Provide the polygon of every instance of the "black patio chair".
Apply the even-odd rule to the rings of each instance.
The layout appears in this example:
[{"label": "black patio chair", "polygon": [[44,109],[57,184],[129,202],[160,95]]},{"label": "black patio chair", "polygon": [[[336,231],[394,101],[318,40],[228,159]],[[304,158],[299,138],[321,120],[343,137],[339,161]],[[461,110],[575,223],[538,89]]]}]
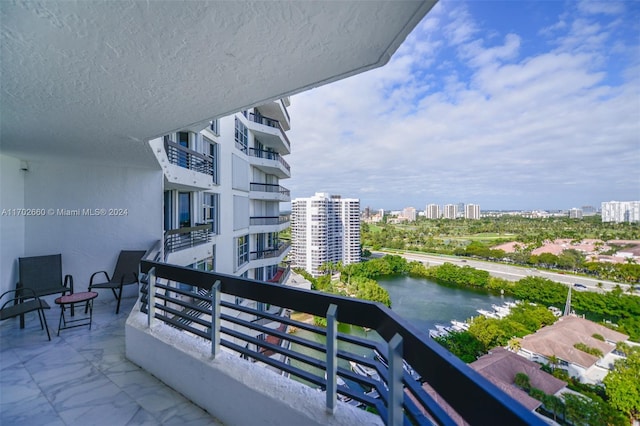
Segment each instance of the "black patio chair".
[{"label": "black patio chair", "polygon": [[[44,310],[50,308],[47,302],[37,297],[34,290],[24,287],[19,290],[11,290],[7,291],[0,296],[0,321],[20,316],[24,321],[24,314],[37,310],[42,330],[46,329],[49,341],[51,340]],[[13,297],[4,297],[13,294]]]},{"label": "black patio chair", "polygon": [[[138,276],[139,264],[146,251],[121,251],[118,258],[113,274],[111,276],[105,271],[99,271],[92,274],[90,278],[90,283],[88,289],[90,292],[94,289],[111,289],[117,301],[116,314],[119,313],[123,287],[130,284],[139,284]],[[96,283],[93,280],[103,273],[105,281]]]},{"label": "black patio chair", "polygon": [[[19,280],[16,285],[17,296],[21,296],[23,289],[28,288],[34,292],[36,297],[40,297],[48,295],[57,294],[65,295],[66,293],[73,294],[73,277],[68,274],[64,276],[64,282],[63,282],[61,253],[60,254],[50,255],[27,257],[19,258]],[[22,313],[20,323],[22,328],[24,328],[24,316]],[[75,314],[72,308],[71,315]]]}]

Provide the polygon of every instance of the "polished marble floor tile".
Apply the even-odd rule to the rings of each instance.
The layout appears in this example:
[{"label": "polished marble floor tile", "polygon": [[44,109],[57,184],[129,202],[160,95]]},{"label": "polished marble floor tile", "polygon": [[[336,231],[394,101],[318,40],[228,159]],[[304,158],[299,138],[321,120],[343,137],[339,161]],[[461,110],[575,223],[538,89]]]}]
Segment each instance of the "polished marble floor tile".
[{"label": "polished marble floor tile", "polygon": [[[46,332],[41,329],[36,312],[27,315],[25,328],[20,330],[18,318],[0,322],[0,422],[1,426],[60,425],[110,425],[174,425],[178,426],[221,425],[219,421],[175,391],[125,358],[124,327],[128,313],[135,302],[135,298],[124,299],[120,314],[115,315],[115,301],[105,292],[95,299],[92,328],[85,326],[61,331],[57,337],[60,309],[50,300],[46,299],[53,308],[45,312],[52,340],[48,342]],[[84,315],[83,309],[78,308],[75,315]]]}]

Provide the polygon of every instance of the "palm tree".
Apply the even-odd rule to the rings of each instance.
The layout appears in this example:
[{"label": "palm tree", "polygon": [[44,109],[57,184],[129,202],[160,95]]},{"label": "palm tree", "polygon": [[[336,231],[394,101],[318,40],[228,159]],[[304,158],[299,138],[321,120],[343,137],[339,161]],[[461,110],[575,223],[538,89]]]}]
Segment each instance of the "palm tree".
[{"label": "palm tree", "polygon": [[521,348],[521,341],[518,337],[513,337],[508,341],[507,348],[511,351],[515,353],[518,353]]},{"label": "palm tree", "polygon": [[548,357],[548,361],[550,368],[551,366],[552,371],[555,371],[556,367],[559,365],[560,361],[555,355],[552,355]]}]

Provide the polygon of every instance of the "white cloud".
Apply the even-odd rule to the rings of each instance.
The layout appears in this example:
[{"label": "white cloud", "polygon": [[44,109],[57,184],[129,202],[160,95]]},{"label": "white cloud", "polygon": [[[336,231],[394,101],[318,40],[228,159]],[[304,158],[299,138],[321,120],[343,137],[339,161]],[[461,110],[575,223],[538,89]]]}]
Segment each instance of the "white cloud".
[{"label": "white cloud", "polygon": [[559,208],[590,204],[595,205],[605,199],[640,199],[640,183],[636,174],[640,158],[640,86],[637,60],[614,64],[622,71],[612,80],[608,47],[615,45],[619,56],[639,47],[628,40],[612,41],[611,22],[584,21],[585,12],[598,9],[591,4],[562,15],[565,25],[555,25],[556,48],[539,49],[537,53],[522,58],[521,43],[533,43],[539,35],[508,33],[496,38],[494,28],[480,28],[462,2],[441,2],[416,29],[385,67],[293,97],[291,107],[293,152],[289,159],[294,177],[284,184],[292,189],[292,197],[308,196],[320,190],[361,198],[363,205],[379,208],[423,207],[427,202],[475,202],[486,208]]}]

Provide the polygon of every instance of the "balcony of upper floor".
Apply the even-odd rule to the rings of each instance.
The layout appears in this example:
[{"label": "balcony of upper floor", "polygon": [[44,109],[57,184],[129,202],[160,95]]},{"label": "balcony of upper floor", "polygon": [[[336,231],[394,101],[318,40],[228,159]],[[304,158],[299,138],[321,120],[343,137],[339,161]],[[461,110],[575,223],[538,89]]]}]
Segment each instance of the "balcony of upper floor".
[{"label": "balcony of upper floor", "polygon": [[244,111],[243,114],[247,122],[247,127],[264,146],[283,154],[290,154],[291,150],[291,144],[281,123],[277,120],[260,114],[260,113]]},{"label": "balcony of upper floor", "polygon": [[188,191],[213,189],[217,183],[217,165],[212,157],[192,150],[181,145],[166,138],[158,138],[149,142],[155,156],[163,171],[166,183],[169,188],[180,189]]},{"label": "balcony of upper floor", "polygon": [[275,232],[279,232],[289,228],[290,224],[290,215],[281,215],[277,216],[251,216],[249,224],[250,226],[250,232],[254,234],[261,233]]},{"label": "balcony of upper floor", "polygon": [[212,230],[211,224],[200,224],[195,226],[178,228],[165,231],[163,240],[164,254],[164,258],[168,263],[185,266],[210,257],[213,255]]},{"label": "balcony of upper floor", "polygon": [[287,202],[291,201],[290,192],[288,189],[277,184],[270,184],[254,182],[250,182],[249,199],[270,201]]},{"label": "balcony of upper floor", "polygon": [[290,131],[290,117],[287,108],[290,104],[290,99],[287,97],[282,99],[276,100],[259,106],[255,108],[259,113],[259,114],[267,117],[271,117],[279,122],[284,131]]},{"label": "balcony of upper floor", "polygon": [[[230,424],[264,423],[330,425],[372,424],[379,425],[481,424],[544,425],[540,418],[433,341],[391,310],[377,303],[171,265],[142,259],[140,270],[143,280],[140,302],[133,309],[126,326],[126,349],[128,358],[224,422]],[[281,314],[290,311],[324,318],[328,327],[317,327]],[[364,333],[356,335],[337,332],[337,322],[366,328]],[[198,288],[197,292],[183,290],[177,282]]]},{"label": "balcony of upper floor", "polygon": [[[189,420],[198,424],[308,424],[312,425],[401,424],[455,424],[463,419],[470,424],[544,424],[536,416],[389,309],[375,303],[181,267],[144,259],[140,265],[141,289],[126,288],[121,313],[113,315],[113,299],[102,293],[93,303],[93,328],[80,327],[54,334],[59,310],[45,310],[53,342],[48,342],[35,313],[27,314],[26,329],[19,329],[19,318],[0,322],[0,356],[3,361],[1,419],[8,424],[41,424],[43,415],[56,424],[87,424],[86,414],[79,406],[91,406],[91,415],[109,419],[109,424],[167,424]],[[322,328],[291,319],[279,309],[259,309],[259,304],[326,318],[329,327]],[[333,333],[335,321],[371,329],[361,336]],[[348,361],[376,370],[377,379],[353,372]],[[177,283],[195,286],[197,292],[184,291]],[[238,298],[248,301],[240,305],[229,301]],[[401,413],[399,422],[388,414]],[[39,374],[28,374],[36,364]],[[63,374],[67,368],[80,374]],[[277,322],[285,327],[268,327]]]},{"label": "balcony of upper floor", "polygon": [[262,267],[275,264],[282,262],[289,252],[291,247],[290,242],[281,241],[276,247],[253,251],[249,252],[249,260],[252,268]]},{"label": "balcony of upper floor", "polygon": [[283,156],[275,152],[252,148],[250,148],[244,152],[246,152],[248,156],[249,164],[259,169],[267,174],[274,175],[281,179],[291,178],[290,165],[284,160]]}]

